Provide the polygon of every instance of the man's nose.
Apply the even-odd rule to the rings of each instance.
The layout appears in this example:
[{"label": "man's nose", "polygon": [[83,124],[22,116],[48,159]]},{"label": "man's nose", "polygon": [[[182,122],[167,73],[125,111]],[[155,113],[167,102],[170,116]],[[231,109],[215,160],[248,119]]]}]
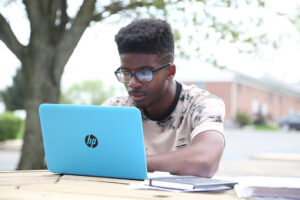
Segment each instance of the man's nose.
[{"label": "man's nose", "polygon": [[133,75],[127,85],[129,87],[133,88],[137,88],[141,86],[141,84],[137,79],[135,75]]}]

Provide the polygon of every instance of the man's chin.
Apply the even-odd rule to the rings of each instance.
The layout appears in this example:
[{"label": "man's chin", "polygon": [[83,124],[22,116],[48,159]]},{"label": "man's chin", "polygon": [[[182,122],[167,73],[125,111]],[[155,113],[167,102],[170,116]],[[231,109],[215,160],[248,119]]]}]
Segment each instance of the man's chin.
[{"label": "man's chin", "polygon": [[148,105],[144,100],[140,101],[134,100],[136,99],[131,98],[135,105],[138,107],[143,109],[148,107]]}]

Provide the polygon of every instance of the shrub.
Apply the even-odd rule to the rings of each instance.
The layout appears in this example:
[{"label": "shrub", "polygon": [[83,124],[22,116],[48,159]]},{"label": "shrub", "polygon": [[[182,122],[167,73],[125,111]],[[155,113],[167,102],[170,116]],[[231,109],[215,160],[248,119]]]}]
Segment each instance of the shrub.
[{"label": "shrub", "polygon": [[12,113],[11,112],[7,112],[0,115],[0,141],[3,141],[11,139],[15,139],[18,137],[20,137],[20,131],[19,133],[22,123],[22,119],[16,116]]},{"label": "shrub", "polygon": [[238,112],[236,116],[236,122],[242,127],[247,125],[251,125],[252,123],[250,116],[248,114],[240,112]]}]

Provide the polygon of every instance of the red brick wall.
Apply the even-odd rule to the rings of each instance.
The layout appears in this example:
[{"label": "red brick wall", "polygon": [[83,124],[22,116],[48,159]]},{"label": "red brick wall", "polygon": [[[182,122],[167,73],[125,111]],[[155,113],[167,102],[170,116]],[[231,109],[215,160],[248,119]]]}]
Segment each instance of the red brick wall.
[{"label": "red brick wall", "polygon": [[[213,94],[219,97],[224,101],[226,109],[225,121],[234,120],[235,116],[237,112],[244,112],[253,117],[253,101],[256,101],[258,105],[258,110],[263,105],[267,105],[267,115],[272,119],[276,120],[283,116],[287,115],[291,112],[300,112],[300,101],[296,97],[275,93],[277,92],[271,92],[237,83],[227,82],[207,82],[203,84],[203,88]],[[189,82],[188,84],[193,84]]]},{"label": "red brick wall", "polygon": [[225,116],[225,120],[229,120],[232,116],[231,111],[232,107],[231,106],[231,88],[232,83],[228,82],[208,82],[204,84],[204,89],[217,96],[221,98],[224,102],[226,111]]},{"label": "red brick wall", "polygon": [[288,114],[292,111],[300,111],[300,102],[296,97],[288,96],[284,96],[274,92],[265,91],[260,89],[255,88],[239,84],[238,83],[237,90],[237,111],[240,111],[245,112],[249,114],[253,114],[252,105],[253,100],[257,101],[260,106],[264,104],[267,105],[267,113],[271,118],[276,120],[277,119]]}]

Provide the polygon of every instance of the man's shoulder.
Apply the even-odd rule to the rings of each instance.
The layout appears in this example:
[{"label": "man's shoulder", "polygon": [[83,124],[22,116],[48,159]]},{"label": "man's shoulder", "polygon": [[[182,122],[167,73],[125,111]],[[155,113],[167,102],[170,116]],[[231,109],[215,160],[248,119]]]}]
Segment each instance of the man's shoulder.
[{"label": "man's shoulder", "polygon": [[103,106],[131,106],[132,102],[131,103],[130,99],[128,95],[124,95],[120,96],[114,96],[106,100],[102,105]]},{"label": "man's shoulder", "polygon": [[203,89],[198,87],[197,85],[193,84],[185,85],[187,84],[181,83],[182,84],[183,92],[187,94],[199,95],[206,96],[210,94],[209,92]]},{"label": "man's shoulder", "polygon": [[182,85],[182,93],[181,98],[186,98],[186,100],[193,99],[204,99],[213,97],[217,98],[219,97],[217,97],[209,92],[209,91],[203,89],[193,84],[189,85],[187,85],[183,83],[181,83]]},{"label": "man's shoulder", "polygon": [[204,103],[206,103],[206,104],[210,102],[213,103],[223,104],[223,100],[208,91],[198,87],[195,85],[188,85],[182,84],[182,92],[180,96],[180,102],[187,106],[190,106],[194,104],[200,105]]}]

